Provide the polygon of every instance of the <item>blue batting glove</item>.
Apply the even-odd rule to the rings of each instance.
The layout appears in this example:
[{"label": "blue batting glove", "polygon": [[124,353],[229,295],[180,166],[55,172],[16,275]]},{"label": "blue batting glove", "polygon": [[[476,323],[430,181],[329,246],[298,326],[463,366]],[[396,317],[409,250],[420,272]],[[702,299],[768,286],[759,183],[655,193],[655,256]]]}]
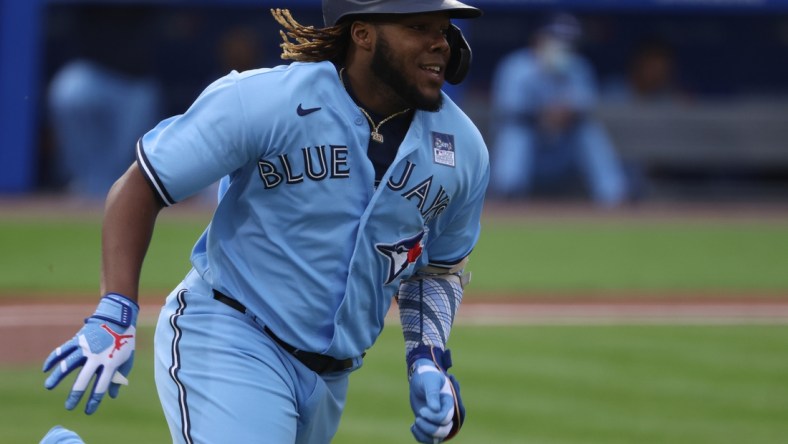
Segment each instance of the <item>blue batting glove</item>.
[{"label": "blue batting glove", "polygon": [[451,383],[448,378],[430,359],[417,359],[413,367],[413,371],[410,381],[410,399],[411,407],[415,415],[415,420],[411,428],[412,434],[419,443],[432,444],[441,442],[448,436],[453,427],[454,405],[454,398],[451,388]]},{"label": "blue batting glove", "polygon": [[56,368],[45,381],[45,387],[50,390],[57,386],[64,377],[78,367],[82,367],[65,402],[66,409],[71,410],[80,402],[92,378],[96,377],[86,404],[85,414],[93,414],[96,410],[107,390],[113,399],[117,396],[120,386],[129,384],[127,378],[133,364],[136,333],[136,324],[139,308],[135,302],[119,294],[111,293],[102,298],[94,314],[85,320],[85,324],[74,337],[53,351],[46,360],[43,366],[43,372]]},{"label": "blue batting glove", "polygon": [[52,428],[42,439],[39,444],[84,444],[84,442],[79,435],[72,431],[61,426],[57,425]]},{"label": "blue batting glove", "polygon": [[465,409],[460,394],[459,384],[454,376],[446,372],[452,365],[451,354],[449,350],[443,350],[437,347],[422,344],[409,352],[407,358],[410,381],[410,397],[411,407],[415,415],[415,420],[411,430],[416,440],[422,443],[435,444],[452,439],[460,430],[465,421]]}]

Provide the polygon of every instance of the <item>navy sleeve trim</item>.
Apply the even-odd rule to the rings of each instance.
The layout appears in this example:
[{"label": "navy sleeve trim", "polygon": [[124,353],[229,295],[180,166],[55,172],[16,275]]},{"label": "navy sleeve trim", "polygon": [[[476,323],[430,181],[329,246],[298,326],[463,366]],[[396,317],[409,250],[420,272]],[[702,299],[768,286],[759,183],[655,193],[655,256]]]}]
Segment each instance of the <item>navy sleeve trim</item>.
[{"label": "navy sleeve trim", "polygon": [[470,253],[457,260],[451,261],[444,261],[430,260],[428,265],[440,268],[450,269],[461,262],[471,254]]},{"label": "navy sleeve trim", "polygon": [[159,199],[164,206],[171,206],[177,202],[173,199],[169,194],[158,176],[149,161],[143,149],[142,142],[141,137],[136,144],[136,155],[139,166],[145,177]]}]

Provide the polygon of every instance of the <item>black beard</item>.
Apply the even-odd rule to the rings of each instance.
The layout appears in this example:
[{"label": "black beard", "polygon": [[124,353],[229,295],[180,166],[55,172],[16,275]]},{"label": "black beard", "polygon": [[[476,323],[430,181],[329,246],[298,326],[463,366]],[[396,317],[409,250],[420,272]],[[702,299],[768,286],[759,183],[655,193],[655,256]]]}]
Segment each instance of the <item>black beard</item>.
[{"label": "black beard", "polygon": [[403,75],[401,70],[394,66],[391,62],[394,58],[389,43],[382,38],[378,38],[376,44],[375,51],[371,63],[371,71],[410,107],[415,109],[433,112],[440,110],[443,104],[442,99],[442,95],[438,95],[437,99],[430,99],[421,94],[417,87],[408,81]]}]

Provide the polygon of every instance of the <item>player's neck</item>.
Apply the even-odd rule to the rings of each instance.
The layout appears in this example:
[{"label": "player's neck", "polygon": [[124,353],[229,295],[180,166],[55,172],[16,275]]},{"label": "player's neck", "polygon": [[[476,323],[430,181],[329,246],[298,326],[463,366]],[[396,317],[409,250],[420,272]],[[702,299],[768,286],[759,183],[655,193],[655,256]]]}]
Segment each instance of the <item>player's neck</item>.
[{"label": "player's neck", "polygon": [[375,80],[378,78],[370,72],[359,72],[350,65],[342,71],[342,79],[345,85],[351,92],[351,94],[362,107],[369,111],[378,115],[387,116],[401,111],[409,107],[398,95],[391,91],[389,86]]}]

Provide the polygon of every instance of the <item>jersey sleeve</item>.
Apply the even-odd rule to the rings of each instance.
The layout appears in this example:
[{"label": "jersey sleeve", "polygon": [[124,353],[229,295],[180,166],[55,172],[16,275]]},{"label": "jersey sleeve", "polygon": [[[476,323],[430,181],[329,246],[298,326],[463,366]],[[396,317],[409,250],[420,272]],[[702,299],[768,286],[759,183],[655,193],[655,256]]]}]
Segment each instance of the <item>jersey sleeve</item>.
[{"label": "jersey sleeve", "polygon": [[470,254],[479,238],[481,227],[480,220],[490,172],[485,150],[483,160],[478,163],[478,171],[470,177],[476,178],[468,184],[469,189],[463,204],[457,209],[451,212],[453,216],[437,237],[429,242],[428,248],[429,254],[429,265],[442,268],[450,268],[459,263]]},{"label": "jersey sleeve", "polygon": [[248,142],[248,119],[239,89],[237,73],[233,72],[215,82],[205,89],[185,113],[162,121],[138,141],[136,153],[138,163],[144,174],[164,204],[171,205],[194,194],[257,157],[254,146]]}]

